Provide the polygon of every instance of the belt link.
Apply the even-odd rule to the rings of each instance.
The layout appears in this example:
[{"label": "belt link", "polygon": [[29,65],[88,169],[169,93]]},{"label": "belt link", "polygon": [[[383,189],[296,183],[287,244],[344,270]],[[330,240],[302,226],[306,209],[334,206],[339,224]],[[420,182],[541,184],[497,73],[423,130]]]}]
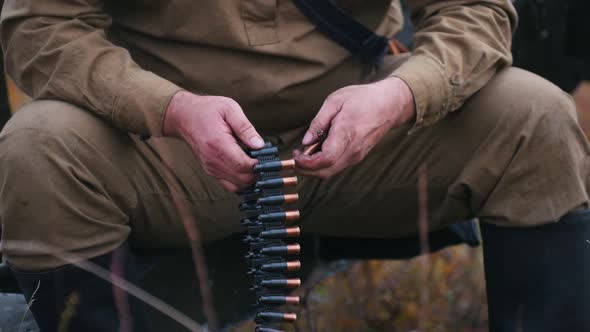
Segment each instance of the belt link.
[{"label": "belt link", "polygon": [[[254,169],[258,176],[258,181],[251,187],[240,193],[243,200],[239,208],[246,216],[240,223],[247,231],[243,241],[249,246],[246,258],[250,264],[248,273],[252,278],[252,289],[256,294],[256,300],[257,312],[255,316],[256,332],[283,332],[280,328],[282,323],[294,323],[298,317],[295,313],[285,312],[279,307],[297,305],[301,302],[299,296],[289,296],[290,292],[301,285],[301,280],[293,275],[302,268],[298,258],[301,249],[300,245],[293,241],[301,234],[298,226],[288,226],[289,223],[299,220],[299,211],[292,206],[298,201],[298,195],[294,193],[286,194],[284,190],[297,184],[296,176],[282,177],[281,172],[294,169],[294,161],[281,161],[278,156],[278,149],[270,143],[266,143],[263,149],[247,151],[252,158],[257,158],[259,162]],[[284,206],[291,206],[290,210]]]}]

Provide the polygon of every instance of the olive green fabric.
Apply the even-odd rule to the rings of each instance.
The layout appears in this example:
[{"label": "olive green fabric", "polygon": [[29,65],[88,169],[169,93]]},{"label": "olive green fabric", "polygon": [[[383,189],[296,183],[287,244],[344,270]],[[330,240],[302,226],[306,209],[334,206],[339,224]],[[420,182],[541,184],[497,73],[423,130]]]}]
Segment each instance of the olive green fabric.
[{"label": "olive green fabric", "polygon": [[[65,264],[42,247],[48,245],[87,258],[105,254],[129,239],[134,245],[152,247],[183,247],[187,245],[186,225],[195,225],[205,243],[239,231],[238,196],[225,191],[215,180],[205,174],[188,147],[178,140],[155,137],[146,142],[138,140],[136,133],[160,134],[164,111],[172,95],[180,89],[230,97],[238,101],[258,130],[282,149],[285,158],[290,155],[326,96],[340,87],[396,76],[406,81],[414,93],[417,110],[416,122],[391,131],[363,162],[328,180],[302,178],[298,188],[301,195],[302,227],[304,232],[348,236],[394,238],[416,233],[418,169],[427,169],[430,229],[474,216],[501,226],[530,226],[553,222],[568,211],[587,204],[588,144],[578,125],[573,104],[566,94],[537,76],[510,67],[510,34],[517,21],[510,0],[408,1],[418,28],[413,55],[387,58],[382,67],[364,66],[320,32],[289,1],[263,0],[199,1],[7,0],[3,8],[0,29],[8,74],[37,100],[19,111],[0,134],[0,220],[3,228],[2,253],[11,265],[20,270],[41,270]],[[391,37],[402,27],[399,2],[341,0],[344,10],[380,33]]]},{"label": "olive green fabric", "polygon": [[[376,69],[350,60],[351,55],[323,34],[289,1],[267,0],[171,0],[167,1],[145,0],[5,0],[1,19],[1,42],[6,55],[6,70],[19,86],[35,98],[62,100],[94,112],[124,130],[135,133],[159,135],[166,106],[172,95],[181,88],[195,92],[232,97],[241,105],[258,130],[269,133],[277,133],[308,124],[327,95],[340,87],[356,83],[368,72]],[[432,124],[460,107],[464,100],[484,85],[497,70],[511,63],[510,47],[511,33],[516,23],[516,14],[509,0],[408,0],[407,4],[412,11],[417,29],[414,52],[409,61],[392,74],[405,80],[413,91],[417,107],[416,128]],[[402,19],[399,1],[340,0],[340,7],[379,33],[391,37],[401,29]]]},{"label": "olive green fabric", "polygon": [[[553,222],[568,211],[587,204],[589,146],[576,120],[574,104],[566,94],[540,77],[518,69],[509,68],[500,72],[483,89],[467,100],[461,109],[442,120],[411,135],[406,134],[411,124],[391,131],[363,162],[328,180],[301,178],[298,188],[300,195],[301,225],[304,232],[349,237],[394,238],[417,233],[418,206],[417,177],[421,166],[427,171],[430,230],[474,216],[497,225],[523,227]],[[187,145],[175,139],[153,138],[145,142],[111,125],[94,114],[71,104],[55,101],[36,101],[19,110],[0,135],[0,220],[3,226],[3,254],[13,267],[23,270],[43,270],[64,264],[39,246],[46,243],[86,259],[109,252],[128,239],[136,246],[162,248],[188,246],[185,224],[195,225],[203,241],[209,242],[240,231],[239,197],[226,191],[202,170]],[[286,158],[299,143],[305,130],[304,126],[264,137],[278,145]],[[387,58],[384,72],[363,77],[364,82],[379,79],[399,65],[402,59]],[[13,240],[20,242],[21,246],[10,247]]]}]

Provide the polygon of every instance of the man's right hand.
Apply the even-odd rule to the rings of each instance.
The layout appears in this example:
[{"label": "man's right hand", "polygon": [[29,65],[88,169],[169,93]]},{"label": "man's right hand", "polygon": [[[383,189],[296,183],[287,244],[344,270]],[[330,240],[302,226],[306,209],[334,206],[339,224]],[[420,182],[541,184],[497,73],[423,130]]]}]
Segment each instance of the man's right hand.
[{"label": "man's right hand", "polygon": [[264,142],[246,117],[240,106],[233,99],[217,96],[202,96],[183,91],[179,91],[174,95],[167,108],[163,128],[164,136],[180,138],[187,142],[190,146],[206,172],[220,181],[224,188],[230,191],[235,192],[247,187],[254,181],[253,167],[258,161],[249,157],[242,149],[234,137],[236,137],[247,146],[253,149],[263,148]]}]

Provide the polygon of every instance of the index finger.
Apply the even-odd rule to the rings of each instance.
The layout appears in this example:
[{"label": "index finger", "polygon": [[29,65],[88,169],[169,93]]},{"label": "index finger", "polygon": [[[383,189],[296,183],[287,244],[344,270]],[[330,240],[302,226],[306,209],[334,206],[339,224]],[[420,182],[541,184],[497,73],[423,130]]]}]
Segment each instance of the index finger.
[{"label": "index finger", "polygon": [[253,173],[253,167],[257,164],[257,160],[249,157],[234,138],[230,136],[222,143],[222,148],[217,151],[219,157],[226,165],[230,169],[238,173]]},{"label": "index finger", "polygon": [[329,133],[322,145],[321,151],[311,155],[307,155],[301,154],[295,157],[297,167],[310,170],[317,170],[333,166],[336,162],[344,153],[350,142],[350,138],[346,133],[344,129],[338,126],[334,126]]}]

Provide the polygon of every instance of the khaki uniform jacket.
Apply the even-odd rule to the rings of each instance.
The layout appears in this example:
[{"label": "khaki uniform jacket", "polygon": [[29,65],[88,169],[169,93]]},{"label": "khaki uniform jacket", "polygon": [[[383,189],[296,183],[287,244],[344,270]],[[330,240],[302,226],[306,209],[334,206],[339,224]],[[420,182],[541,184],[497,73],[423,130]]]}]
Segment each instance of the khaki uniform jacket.
[{"label": "khaki uniform jacket", "polygon": [[[6,58],[6,71],[22,89],[35,98],[64,100],[92,111],[121,128],[132,133],[160,135],[166,106],[174,93],[181,89],[204,94],[221,95],[234,98],[261,132],[275,132],[305,125],[312,119],[326,96],[340,87],[363,82],[376,68],[362,64],[323,34],[288,0],[6,0],[1,14],[1,39]],[[417,113],[415,128],[432,124],[459,108],[465,100],[484,85],[501,68],[511,64],[510,44],[511,33],[516,23],[516,14],[509,0],[408,0],[416,28],[415,49],[409,60],[391,74],[405,80],[414,93]],[[399,2],[387,0],[340,0],[341,7],[364,24],[389,37],[394,36],[403,25]]]}]

